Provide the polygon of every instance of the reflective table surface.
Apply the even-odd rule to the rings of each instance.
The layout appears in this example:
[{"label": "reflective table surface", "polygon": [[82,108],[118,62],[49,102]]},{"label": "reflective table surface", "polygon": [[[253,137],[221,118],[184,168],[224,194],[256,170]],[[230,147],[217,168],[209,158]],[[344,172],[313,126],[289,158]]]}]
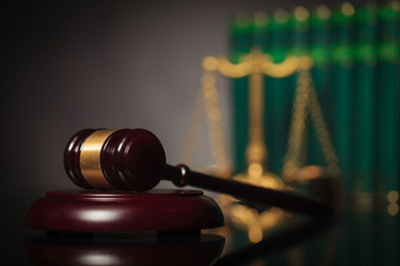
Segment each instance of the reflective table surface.
[{"label": "reflective table surface", "polygon": [[229,223],[224,227],[210,231],[217,234],[209,234],[209,229],[200,235],[162,235],[152,232],[145,233],[91,234],[82,234],[35,231],[21,243],[25,253],[15,260],[27,258],[32,265],[109,265],[399,265],[399,221],[398,216],[393,216],[383,213],[368,211],[362,212],[345,212],[337,217],[329,217],[314,219],[304,217],[290,216],[279,226],[265,233],[263,239],[256,243],[251,243],[248,239],[248,231],[236,228]]}]

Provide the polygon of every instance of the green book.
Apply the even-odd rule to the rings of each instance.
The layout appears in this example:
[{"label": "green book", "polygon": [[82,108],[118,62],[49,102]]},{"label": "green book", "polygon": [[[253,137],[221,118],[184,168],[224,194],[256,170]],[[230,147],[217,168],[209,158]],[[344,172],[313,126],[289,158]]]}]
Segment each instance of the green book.
[{"label": "green book", "polygon": [[290,46],[289,54],[297,56],[308,55],[309,53],[310,26],[310,15],[308,10],[301,6],[295,9],[291,14],[289,20],[289,34],[290,32],[289,41],[289,48]]},{"label": "green book", "polygon": [[[353,116],[354,88],[354,60],[353,45],[354,23],[354,9],[353,14],[349,10],[345,13],[341,10],[335,10],[332,15],[333,27],[332,59],[333,67],[332,71],[333,77],[332,81],[333,91],[333,126],[332,135],[339,162],[339,166],[341,170],[341,176],[343,180],[344,186],[346,192],[352,192],[353,188],[353,169],[354,163],[353,126],[354,120]],[[352,9],[352,6],[347,8]]]},{"label": "green book", "polygon": [[379,67],[378,76],[379,82],[378,103],[378,154],[377,159],[378,165],[377,167],[379,187],[383,190],[386,195],[392,191],[399,191],[399,96],[399,43],[400,39],[399,34],[399,11],[390,6],[382,6],[379,13],[380,23],[379,22],[380,41],[378,47],[378,57]]},{"label": "green book", "polygon": [[[325,121],[328,125],[328,129],[332,128],[332,107],[331,64],[330,52],[332,35],[331,30],[332,18],[330,9],[325,6],[320,6],[311,10],[309,21],[310,29],[309,41],[307,45],[309,46],[309,54],[314,61],[314,65],[311,71],[315,89],[318,95]],[[318,140],[314,126],[310,120],[308,132],[308,156],[306,161],[306,165],[317,165],[322,166],[326,165],[320,144]],[[307,249],[307,261],[309,265],[322,265],[322,254],[326,253],[326,250],[332,247],[330,244],[331,240],[327,237],[320,237],[310,244]]]},{"label": "green book", "polygon": [[[354,164],[353,127],[354,119],[353,114],[354,90],[354,63],[353,39],[354,31],[354,8],[350,4],[342,5],[341,9],[332,11],[332,66],[333,108],[333,120],[332,135],[339,162],[339,166],[341,170],[341,177],[343,180],[344,188],[347,193],[351,193],[353,189],[353,168]],[[353,265],[354,246],[355,246],[353,235],[353,219],[349,218],[344,221],[340,229],[341,236],[338,247],[338,253],[341,255],[336,258],[337,265]],[[348,209],[345,212],[350,213]]]},{"label": "green book", "polygon": [[[268,165],[270,171],[279,176],[281,173],[283,158],[287,150],[288,131],[291,112],[294,89],[292,85],[291,77],[281,78],[265,77],[264,110],[264,123],[265,141],[269,152]],[[290,15],[285,9],[277,9],[271,16],[269,22],[269,32],[270,40],[267,53],[271,55],[274,63],[279,63],[283,62],[289,52],[290,46]],[[268,258],[266,265],[288,265],[289,254],[286,252]],[[282,229],[281,225],[278,229]]]},{"label": "green book", "polygon": [[[242,78],[232,79],[232,89],[231,93],[232,101],[232,121],[233,143],[233,151],[234,173],[240,173],[246,171],[246,149],[248,142],[249,119],[248,115],[249,111],[248,98],[248,77],[244,77]],[[240,62],[240,58],[244,55],[249,53],[254,41],[253,20],[251,16],[244,14],[239,14],[230,24],[230,49],[231,53],[230,58],[231,62],[236,64]]]},{"label": "green book", "polygon": [[[267,157],[264,166],[266,170],[270,170],[270,163],[272,142],[271,141],[271,133],[274,127],[274,126],[271,114],[272,98],[272,91],[270,78],[264,75],[264,104],[263,117],[264,135],[265,143],[267,150]],[[254,15],[254,44],[262,50],[263,54],[271,54],[271,41],[272,37],[271,28],[271,19],[266,13],[262,12],[256,12]]]},{"label": "green book", "polygon": [[267,52],[270,40],[269,23],[269,15],[264,12],[259,11],[259,12],[254,13],[253,18],[253,28],[254,40],[253,45],[258,47],[265,53]]},{"label": "green book", "polygon": [[356,30],[355,50],[356,66],[355,103],[355,134],[354,138],[355,148],[355,157],[354,166],[356,179],[354,183],[356,206],[359,210],[356,221],[357,223],[356,233],[359,240],[357,247],[356,253],[358,257],[358,261],[364,265],[374,265],[374,248],[376,241],[374,241],[374,230],[373,197],[376,190],[376,182],[375,177],[377,163],[376,148],[377,108],[377,33],[378,17],[377,6],[374,4],[368,4],[356,9],[356,21],[357,25]]},{"label": "green book", "polygon": [[[291,14],[289,22],[289,46],[288,55],[300,56],[309,55],[310,53],[310,13],[305,7],[299,6],[294,9]],[[295,98],[295,91],[298,85],[299,77],[298,73],[295,73],[288,78],[290,81],[290,88],[286,89],[285,96],[286,94],[285,106],[286,110],[285,119],[290,119],[288,125],[284,124],[288,129],[286,134],[287,138],[286,143],[288,140],[290,127],[290,123],[293,115],[292,110],[294,104]],[[307,134],[304,141],[309,145],[309,137]],[[307,157],[309,150],[308,148],[307,151],[301,155]],[[298,158],[302,161],[303,161],[303,158]],[[284,120],[286,124],[288,120]],[[306,119],[305,124],[306,122],[310,119]],[[307,132],[309,132],[307,127]],[[288,147],[286,145],[286,150]]]},{"label": "green book", "polygon": [[[313,79],[316,92],[317,92],[324,118],[330,134],[333,127],[333,105],[332,96],[333,92],[332,81],[332,67],[330,54],[331,50],[332,34],[331,30],[332,26],[332,18],[330,9],[325,6],[320,6],[311,12],[310,23],[311,27],[310,31],[311,35],[310,42],[310,54],[314,62],[313,68],[311,72]],[[310,123],[309,135],[308,156],[307,165],[326,165],[320,144],[318,140],[314,126]]]},{"label": "green book", "polygon": [[[243,54],[247,54],[254,45],[260,47],[264,53],[271,55],[275,63],[282,62],[288,54],[299,55],[308,54],[314,59],[314,66],[312,72],[313,80],[329,131],[332,135],[341,171],[345,192],[358,200],[358,209],[353,209],[353,204],[346,204],[345,217],[339,228],[340,236],[334,263],[338,265],[396,265],[400,259],[398,248],[400,244],[399,209],[400,163],[400,5],[397,0],[378,7],[370,3],[356,8],[347,2],[339,8],[331,10],[326,7],[318,7],[308,14],[306,9],[295,9],[292,15],[281,8],[269,17],[264,13],[257,13],[252,17],[240,16],[231,25],[231,61],[237,63]],[[277,78],[265,77],[264,120],[265,141],[269,152],[269,168],[273,173],[280,174],[282,167],[282,159],[286,153],[290,120],[293,104],[296,76],[285,78]],[[234,79],[232,93],[235,166],[238,173],[246,170],[245,150],[247,146],[249,122],[248,111],[248,78]],[[325,161],[314,130],[310,125],[309,132],[307,164],[324,165]],[[312,254],[320,254],[326,240],[320,239],[307,247],[307,263],[318,264],[321,257]],[[373,204],[377,194],[381,200],[377,205],[380,216],[375,216],[373,212]],[[278,261],[273,259],[267,262],[273,264]]]},{"label": "green book", "polygon": [[[293,95],[294,90],[290,77],[282,78],[274,78],[268,77],[265,84],[266,88],[264,104],[265,102],[264,117],[270,120],[271,128],[265,128],[267,146],[269,150],[269,165],[270,171],[278,175],[280,175],[282,167],[282,161],[287,149],[287,136],[290,120]],[[269,51],[275,63],[279,63],[283,61],[288,54],[289,44],[289,25],[290,15],[285,9],[278,9],[270,19],[271,47]]]},{"label": "green book", "polygon": [[361,188],[364,193],[373,193],[375,190],[375,185],[374,174],[376,170],[376,149],[375,140],[377,120],[377,104],[376,100],[377,96],[377,51],[376,47],[377,43],[377,7],[374,5],[368,5],[364,7],[357,8],[356,17],[357,23],[355,56],[356,60],[355,113],[355,136],[354,140],[355,146],[355,174],[356,179],[357,189]]},{"label": "green book", "polygon": [[381,196],[378,208],[380,215],[378,232],[380,245],[377,251],[378,260],[384,265],[396,265],[400,258],[397,250],[400,244],[398,203],[399,181],[399,140],[400,136],[399,131],[399,105],[400,99],[399,95],[400,85],[399,79],[400,67],[399,44],[400,38],[399,34],[400,28],[400,6],[399,2],[393,2],[389,4],[381,6],[379,10],[379,34],[378,57],[378,81],[379,85],[378,98],[378,124],[377,161],[378,195]]}]

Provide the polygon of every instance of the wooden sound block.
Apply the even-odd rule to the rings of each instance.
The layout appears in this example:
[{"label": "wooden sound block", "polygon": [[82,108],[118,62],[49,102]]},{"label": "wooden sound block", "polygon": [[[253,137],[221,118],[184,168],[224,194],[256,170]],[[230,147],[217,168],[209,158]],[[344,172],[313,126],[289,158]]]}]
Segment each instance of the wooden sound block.
[{"label": "wooden sound block", "polygon": [[26,218],[26,227],[51,231],[96,232],[136,232],[147,231],[170,232],[195,232],[203,229],[219,227],[225,224],[222,212],[214,200],[203,195],[203,191],[193,190],[155,190],[143,193],[115,191],[83,190],[72,190],[68,191],[59,191],[47,192],[46,196],[36,201],[31,207]]}]

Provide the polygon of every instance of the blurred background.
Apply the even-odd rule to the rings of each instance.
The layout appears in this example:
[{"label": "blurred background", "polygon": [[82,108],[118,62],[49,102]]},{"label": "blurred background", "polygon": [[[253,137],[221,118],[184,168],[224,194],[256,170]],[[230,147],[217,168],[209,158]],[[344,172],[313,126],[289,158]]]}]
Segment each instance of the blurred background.
[{"label": "blurred background", "polygon": [[[17,262],[14,257],[23,254],[17,260],[28,262],[24,254],[23,238],[34,232],[23,227],[26,213],[33,202],[44,195],[48,190],[71,189],[76,188],[64,173],[62,158],[64,146],[72,135],[83,128],[145,128],[153,132],[163,143],[168,163],[179,164],[179,157],[187,132],[201,81],[202,72],[201,61],[206,56],[229,55],[229,44],[228,21],[240,12],[273,11],[279,8],[290,10],[299,5],[309,8],[318,5],[337,6],[337,1],[318,0],[246,1],[233,0],[209,1],[202,0],[178,1],[14,1],[2,10],[2,88],[1,92],[3,120],[1,135],[2,164],[1,193],[1,251],[7,263]],[[218,83],[220,95],[223,125],[228,145],[228,151],[232,151],[232,112],[230,84],[227,78],[219,78]],[[194,160],[196,166],[201,166],[212,164],[207,128],[203,128]],[[165,182],[160,187],[172,187]],[[356,4],[362,1],[352,1]]]}]

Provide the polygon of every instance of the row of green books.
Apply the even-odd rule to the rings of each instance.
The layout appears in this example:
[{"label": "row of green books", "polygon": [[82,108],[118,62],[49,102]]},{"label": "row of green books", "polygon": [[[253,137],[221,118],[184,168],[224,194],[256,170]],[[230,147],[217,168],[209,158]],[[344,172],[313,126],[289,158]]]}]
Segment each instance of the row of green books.
[{"label": "row of green books", "polygon": [[[230,58],[233,63],[239,62],[242,55],[249,53],[253,47],[258,46],[276,62],[281,62],[289,55],[310,55],[315,62],[312,72],[313,80],[339,159],[342,176],[345,181],[346,190],[351,191],[359,189],[365,192],[374,192],[378,187],[388,191],[398,190],[399,182],[399,130],[398,126],[399,118],[399,31],[400,11],[399,2],[395,1],[384,5],[368,4],[357,8],[346,2],[340,8],[332,10],[325,6],[320,6],[310,11],[302,7],[298,7],[291,13],[281,9],[270,15],[260,12],[250,15],[240,14],[230,23]],[[265,77],[265,97],[264,101],[265,139],[269,153],[268,169],[279,175],[282,167],[282,160],[287,148],[287,139],[297,75],[285,78],[277,78]],[[234,163],[236,172],[246,171],[245,151],[248,141],[248,77],[233,80],[233,107]],[[311,128],[309,134],[308,164],[324,165],[324,160],[315,133]]]},{"label": "row of green books", "polygon": [[[396,265],[399,261],[399,217],[400,155],[399,143],[400,103],[400,4],[397,0],[384,3],[375,4],[371,2],[358,6],[346,3],[336,7],[319,6],[309,9],[298,7],[289,12],[283,9],[279,9],[272,13],[258,12],[251,14],[239,14],[229,23],[230,53],[230,61],[237,64],[243,55],[248,54],[254,46],[261,47],[263,53],[271,55],[275,63],[282,62],[288,55],[309,55],[314,61],[314,66],[311,72],[323,113],[335,146],[345,190],[349,194],[356,198],[359,213],[342,221],[341,234],[337,250],[343,256],[336,256],[336,265],[353,265],[359,263],[363,265]],[[268,150],[268,169],[277,175],[281,174],[283,161],[287,148],[289,128],[297,77],[295,75],[285,78],[277,78],[265,77],[264,110],[264,124],[265,140]],[[245,151],[249,140],[248,131],[249,126],[248,77],[232,80],[233,157],[236,174],[247,170]],[[308,151],[307,164],[324,166],[325,161],[314,129],[310,126],[308,133]],[[371,209],[376,207],[381,216],[371,215]]]}]

